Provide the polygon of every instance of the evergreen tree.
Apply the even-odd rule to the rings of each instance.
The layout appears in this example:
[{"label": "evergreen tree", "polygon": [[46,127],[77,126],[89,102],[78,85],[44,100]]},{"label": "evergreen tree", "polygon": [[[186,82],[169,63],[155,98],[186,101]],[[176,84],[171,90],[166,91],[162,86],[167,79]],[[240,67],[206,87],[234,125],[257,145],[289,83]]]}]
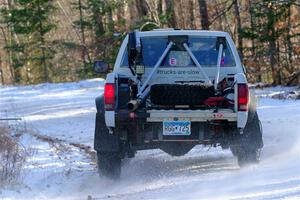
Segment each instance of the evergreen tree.
[{"label": "evergreen tree", "polygon": [[105,1],[101,0],[88,0],[88,8],[90,9],[91,13],[89,20],[90,24],[94,31],[94,35],[97,37],[102,37],[105,32],[103,20],[103,17],[105,13],[104,11],[105,5]]},{"label": "evergreen tree", "polygon": [[51,43],[47,40],[46,35],[55,28],[55,25],[50,21],[49,16],[55,9],[51,1],[45,0],[14,0],[14,6],[10,9],[3,10],[4,19],[7,24],[12,27],[13,33],[17,35],[19,39],[19,41],[14,40],[7,48],[15,55],[12,58],[14,67],[17,68],[25,67],[28,74],[33,73],[37,73],[39,78],[36,80],[27,80],[31,82],[39,81],[49,81],[49,70],[51,66],[51,60],[53,57],[55,52],[51,48]]},{"label": "evergreen tree", "polygon": [[241,36],[245,38],[254,39],[258,40],[259,43],[264,44],[260,47],[263,48],[261,52],[267,52],[267,56],[269,57],[269,61],[272,73],[273,84],[281,84],[282,78],[282,70],[279,65],[280,65],[279,58],[279,47],[277,41],[287,30],[285,26],[282,26],[286,19],[285,20],[286,13],[290,7],[294,2],[294,0],[280,1],[268,0],[264,0],[260,1],[251,2],[251,14],[253,18],[253,23],[256,25],[252,27],[246,27],[241,30]]},{"label": "evergreen tree", "polygon": [[84,74],[83,78],[84,76],[85,78],[88,71],[89,67],[88,63],[89,65],[91,62],[91,60],[89,56],[88,49],[86,45],[86,37],[85,30],[92,25],[85,19],[84,15],[84,11],[88,9],[88,8],[84,3],[82,0],[78,0],[78,1],[79,2],[71,4],[73,5],[73,9],[77,10],[79,13],[79,20],[72,22],[75,24],[76,28],[80,30],[81,39],[82,53],[81,57],[83,62],[84,68],[83,72]]}]

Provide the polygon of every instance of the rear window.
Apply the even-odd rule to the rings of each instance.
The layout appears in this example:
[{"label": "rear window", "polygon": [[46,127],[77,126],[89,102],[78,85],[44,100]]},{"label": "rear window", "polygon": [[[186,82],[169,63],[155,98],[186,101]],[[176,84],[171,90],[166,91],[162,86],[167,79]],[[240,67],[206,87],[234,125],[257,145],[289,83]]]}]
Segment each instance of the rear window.
[{"label": "rear window", "polygon": [[[218,50],[216,49],[216,45],[217,37],[196,37],[190,36],[188,40],[188,45],[191,50],[199,63],[203,67],[217,67]],[[142,60],[143,64],[147,67],[153,67],[163,53],[166,48],[168,44],[168,37],[141,37],[142,49]],[[195,66],[195,64],[192,60],[189,55],[186,51],[171,50],[167,55],[161,65],[163,67],[184,67]],[[235,62],[231,50],[227,42],[227,48],[224,49],[222,54],[221,67],[235,67]],[[128,62],[127,49],[123,56],[122,67],[128,67]]]}]

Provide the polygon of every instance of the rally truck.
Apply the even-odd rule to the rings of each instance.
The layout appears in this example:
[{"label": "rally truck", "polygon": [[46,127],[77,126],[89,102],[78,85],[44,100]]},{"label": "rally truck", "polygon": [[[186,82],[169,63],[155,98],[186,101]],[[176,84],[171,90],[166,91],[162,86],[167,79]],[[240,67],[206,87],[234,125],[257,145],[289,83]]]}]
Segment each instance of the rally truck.
[{"label": "rally truck", "polygon": [[[110,178],[119,178],[121,173],[121,162],[125,157],[133,158],[137,151],[149,149],[159,149],[173,156],[181,156],[187,153],[196,145],[209,145],[213,147],[220,146],[224,149],[230,149],[236,158],[239,166],[258,162],[263,145],[261,124],[256,111],[255,101],[248,87],[245,70],[233,41],[228,33],[216,31],[187,30],[159,29],[145,32],[135,31],[128,33],[121,45],[112,72],[107,74],[103,94],[96,98],[96,106],[97,110],[95,124],[94,150],[96,150],[99,173]],[[94,71],[101,73],[109,70],[109,65],[102,61],[94,61]]]}]

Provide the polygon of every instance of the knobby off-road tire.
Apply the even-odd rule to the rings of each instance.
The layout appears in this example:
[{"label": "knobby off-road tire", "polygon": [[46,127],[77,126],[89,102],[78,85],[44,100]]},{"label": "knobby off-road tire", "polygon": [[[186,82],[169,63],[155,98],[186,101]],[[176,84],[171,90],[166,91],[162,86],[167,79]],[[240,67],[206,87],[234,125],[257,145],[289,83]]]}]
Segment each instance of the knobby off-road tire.
[{"label": "knobby off-road tire", "polygon": [[[101,149],[96,149],[97,151],[97,162],[99,175],[102,176],[102,175],[111,179],[118,179],[120,178],[121,170],[121,157],[120,148],[119,148],[114,151],[104,151],[100,148]],[[100,140],[105,138],[105,139],[109,144],[109,139],[113,137],[109,137],[109,132],[106,126],[105,122],[104,117],[97,113],[96,117],[95,136],[95,140]]]},{"label": "knobby off-road tire", "polygon": [[97,152],[97,158],[98,170],[99,174],[109,178],[112,179],[119,179],[121,174],[121,159],[118,153],[112,152]]},{"label": "knobby off-road tire", "polygon": [[261,123],[258,117],[257,112],[255,112],[253,116],[252,114],[252,119],[248,117],[248,121],[244,130],[243,134],[239,135],[236,135],[236,137],[230,146],[230,148],[234,156],[236,156],[238,161],[239,166],[241,167],[245,166],[249,164],[254,164],[259,162],[260,160],[260,156],[261,150],[263,146],[262,134],[262,130]]}]

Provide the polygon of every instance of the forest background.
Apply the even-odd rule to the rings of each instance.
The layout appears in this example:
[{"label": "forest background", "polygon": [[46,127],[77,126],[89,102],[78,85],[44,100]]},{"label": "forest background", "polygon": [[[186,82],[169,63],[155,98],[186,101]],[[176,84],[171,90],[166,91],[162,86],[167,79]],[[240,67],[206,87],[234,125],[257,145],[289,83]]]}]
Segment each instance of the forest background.
[{"label": "forest background", "polygon": [[112,66],[122,40],[130,30],[139,29],[149,30],[155,27],[166,28],[211,30],[217,30],[229,32],[236,44],[247,71],[247,75],[250,82],[262,82],[275,85],[300,85],[300,0],[164,0],[0,0],[0,84],[4,85],[15,84],[34,84],[44,82],[57,82],[76,81],[100,76],[93,73],[92,64],[94,60],[104,60]]}]

